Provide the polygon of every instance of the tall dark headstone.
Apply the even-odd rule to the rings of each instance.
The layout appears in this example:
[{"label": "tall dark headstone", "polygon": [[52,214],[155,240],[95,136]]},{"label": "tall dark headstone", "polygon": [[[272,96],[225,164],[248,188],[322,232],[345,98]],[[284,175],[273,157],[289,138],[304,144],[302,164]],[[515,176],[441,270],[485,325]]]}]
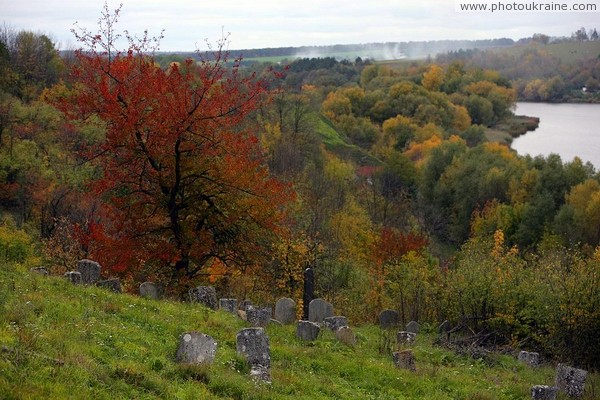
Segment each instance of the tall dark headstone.
[{"label": "tall dark headstone", "polygon": [[304,272],[303,300],[303,320],[308,320],[309,316],[309,305],[311,301],[315,298],[314,293],[314,272],[312,268],[307,268]]}]

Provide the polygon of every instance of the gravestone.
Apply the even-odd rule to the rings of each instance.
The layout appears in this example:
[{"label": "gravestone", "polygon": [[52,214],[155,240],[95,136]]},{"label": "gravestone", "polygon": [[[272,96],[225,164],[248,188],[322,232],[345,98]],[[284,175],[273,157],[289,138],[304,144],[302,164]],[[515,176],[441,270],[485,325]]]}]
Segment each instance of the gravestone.
[{"label": "gravestone", "polygon": [[49,271],[46,268],[42,267],[33,267],[35,268],[30,268],[30,272],[38,273],[39,274],[45,276],[49,275]]},{"label": "gravestone", "polygon": [[335,332],[336,331],[340,328],[346,326],[348,326],[348,322],[346,317],[344,316],[333,316],[331,317],[326,317],[323,321],[324,325],[330,329]]},{"label": "gravestone", "polygon": [[239,309],[245,312],[248,307],[253,305],[252,301],[245,299],[239,303]]},{"label": "gravestone", "polygon": [[382,311],[379,315],[379,325],[381,329],[390,329],[397,328],[399,324],[399,315],[397,311],[388,309]]},{"label": "gravestone", "polygon": [[228,312],[236,314],[238,308],[237,299],[231,298],[222,298],[220,299],[219,300],[219,308]]},{"label": "gravestone", "polygon": [[77,262],[77,271],[81,273],[82,283],[85,284],[94,284],[100,280],[100,276],[101,268],[100,264],[94,261],[88,259],[84,259]]},{"label": "gravestone", "polygon": [[559,363],[556,369],[555,386],[560,390],[564,392],[571,397],[583,397],[585,382],[587,375],[587,371],[575,368]]},{"label": "gravestone", "polygon": [[267,326],[271,318],[272,310],[270,307],[256,308],[258,307],[249,306],[246,310],[246,321],[254,327],[263,327]]},{"label": "gravestone", "polygon": [[275,309],[275,319],[283,324],[293,324],[296,320],[296,305],[293,299],[289,298],[281,298],[276,302]]},{"label": "gravestone", "polygon": [[356,345],[356,339],[352,329],[347,326],[343,326],[336,330],[335,331],[335,335],[337,339],[348,346],[352,347]]},{"label": "gravestone", "polygon": [[76,284],[81,284],[82,282],[82,276],[80,272],[76,271],[67,271],[63,276],[68,279],[71,283]]},{"label": "gravestone", "polygon": [[536,385],[531,388],[531,398],[534,400],[555,400],[558,390],[556,387],[552,387],[545,385]]},{"label": "gravestone", "polygon": [[448,320],[444,320],[439,326],[438,329],[438,333],[441,335],[446,334],[452,329],[451,324]]},{"label": "gravestone", "polygon": [[314,294],[314,272],[312,268],[306,268],[304,272],[303,293],[303,313],[302,317],[304,321],[309,319],[309,305],[311,301],[315,299]]},{"label": "gravestone", "polygon": [[297,325],[296,336],[300,339],[306,341],[312,341],[316,340],[319,334],[320,330],[320,326],[316,323],[304,320],[300,320]]},{"label": "gravestone", "polygon": [[198,287],[190,289],[188,293],[191,302],[197,302],[206,306],[214,310],[218,309],[217,308],[217,298],[215,288],[211,286],[198,286]]},{"label": "gravestone", "polygon": [[520,351],[519,355],[518,356],[518,360],[529,365],[533,367],[537,367],[539,364],[539,353],[535,352]]},{"label": "gravestone", "polygon": [[321,298],[317,298],[310,302],[309,307],[308,320],[312,322],[321,323],[323,322],[325,318],[330,317],[334,315],[333,305]]},{"label": "gravestone", "polygon": [[393,352],[393,361],[395,366],[400,369],[406,369],[415,372],[416,370],[415,358],[412,350],[403,350],[405,351]]},{"label": "gravestone", "polygon": [[192,332],[185,333],[180,336],[179,344],[176,355],[177,362],[187,364],[212,364],[217,348],[217,342],[212,337],[205,334],[194,331]]},{"label": "gravestone", "polygon": [[404,329],[408,332],[411,332],[417,334],[418,334],[420,330],[420,326],[418,322],[414,321],[410,321],[406,326],[406,329]]},{"label": "gravestone", "polygon": [[99,281],[96,284],[96,286],[104,288],[112,291],[116,293],[121,293],[121,289],[120,280],[117,278],[111,278],[111,279]]},{"label": "gravestone", "polygon": [[397,344],[400,346],[408,345],[413,344],[416,338],[416,334],[412,332],[404,331],[399,331],[397,334]]},{"label": "gravestone", "polygon": [[156,285],[152,282],[143,282],[139,287],[140,296],[145,298],[154,299],[159,299],[159,291]]},{"label": "gravestone", "polygon": [[264,381],[270,381],[269,371],[270,369],[270,354],[269,339],[262,328],[246,328],[238,332],[236,336],[236,345],[237,353],[243,356],[248,362],[251,368],[251,376],[255,377]]}]

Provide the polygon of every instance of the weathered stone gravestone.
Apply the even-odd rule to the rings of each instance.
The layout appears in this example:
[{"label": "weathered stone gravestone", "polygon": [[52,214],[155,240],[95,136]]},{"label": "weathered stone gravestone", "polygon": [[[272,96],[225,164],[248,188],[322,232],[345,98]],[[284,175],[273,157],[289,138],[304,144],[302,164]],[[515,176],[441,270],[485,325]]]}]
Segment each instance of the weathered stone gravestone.
[{"label": "weathered stone gravestone", "polygon": [[217,342],[212,337],[205,334],[194,331],[192,332],[185,333],[180,336],[179,344],[176,355],[177,362],[187,364],[212,364],[217,348]]},{"label": "weathered stone gravestone", "polygon": [[250,375],[255,378],[268,382],[270,381],[270,354],[269,339],[262,328],[246,328],[238,332],[236,338],[236,346],[238,354],[242,355],[248,362],[251,368]]},{"label": "weathered stone gravestone", "polygon": [[198,286],[198,287],[190,289],[188,293],[191,302],[197,302],[206,306],[214,310],[218,309],[217,308],[217,300],[216,291],[214,287],[210,286]]},{"label": "weathered stone gravestone", "polygon": [[239,303],[239,309],[245,312],[248,307],[253,306],[253,304],[251,300],[245,299]]},{"label": "weathered stone gravestone", "polygon": [[417,334],[418,334],[420,330],[420,326],[418,322],[414,321],[410,321],[406,326],[406,329],[404,329],[408,332],[411,332]]},{"label": "weathered stone gravestone", "polygon": [[397,311],[388,309],[382,311],[379,315],[379,325],[381,329],[390,329],[397,328],[399,324],[399,315]]},{"label": "weathered stone gravestone", "polygon": [[518,360],[533,367],[537,367],[539,364],[539,353],[535,352],[520,351],[519,355],[518,356]]},{"label": "weathered stone gravestone", "polygon": [[275,319],[283,324],[292,324],[297,320],[296,315],[296,304],[293,299],[289,298],[281,298],[276,302],[275,309]]},{"label": "weathered stone gravestone", "polygon": [[587,371],[575,368],[559,363],[556,369],[555,386],[560,390],[564,392],[571,397],[583,397],[585,382],[587,375]]},{"label": "weathered stone gravestone", "polygon": [[63,276],[68,279],[71,283],[76,284],[81,284],[82,282],[82,276],[80,272],[76,271],[67,271]]},{"label": "weathered stone gravestone", "polygon": [[344,316],[331,316],[333,317],[328,317],[324,318],[323,322],[325,326],[332,330],[334,332],[343,327],[348,326],[348,322],[346,317]]},{"label": "weathered stone gravestone", "polygon": [[39,274],[45,276],[49,275],[49,271],[46,268],[42,267],[33,267],[35,268],[30,268],[30,272],[38,273]]},{"label": "weathered stone gravestone", "polygon": [[251,306],[246,309],[246,321],[254,327],[263,327],[267,326],[271,318],[272,310],[270,307],[259,308]]},{"label": "weathered stone gravestone", "polygon": [[94,284],[100,280],[100,276],[101,268],[100,264],[94,261],[88,259],[84,259],[77,262],[77,271],[81,273],[82,283],[85,284]]},{"label": "weathered stone gravestone", "polygon": [[219,308],[228,312],[232,313],[236,313],[238,309],[237,299],[231,298],[222,298],[220,299],[219,300]]},{"label": "weathered stone gravestone", "polygon": [[544,385],[536,385],[531,388],[531,396],[533,400],[555,400],[558,390],[556,387],[552,387]]},{"label": "weathered stone gravestone", "polygon": [[333,305],[321,298],[318,298],[311,301],[309,305],[309,321],[319,323],[323,323],[324,319],[328,317],[333,317],[334,313]]},{"label": "weathered stone gravestone", "polygon": [[397,368],[411,370],[409,371],[416,372],[416,367],[415,358],[412,350],[403,350],[405,351],[393,352],[393,360],[394,364]]},{"label": "weathered stone gravestone", "polygon": [[145,282],[141,284],[140,284],[139,288],[140,296],[145,298],[154,299],[159,299],[159,291],[157,286],[152,282]]},{"label": "weathered stone gravestone", "polygon": [[300,320],[297,325],[296,336],[300,339],[306,341],[312,341],[316,340],[319,334],[320,330],[320,326],[316,323],[304,320]]},{"label": "weathered stone gravestone", "polygon": [[352,329],[347,326],[343,326],[335,330],[335,335],[338,340],[348,346],[352,347],[356,345],[356,338],[352,330]]},{"label": "weathered stone gravestone", "polygon": [[116,293],[121,293],[121,289],[120,280],[117,278],[112,278],[107,280],[99,281],[96,284],[96,286],[101,287],[107,289]]},{"label": "weathered stone gravestone", "polygon": [[410,345],[414,342],[416,338],[416,334],[412,332],[404,331],[399,331],[397,334],[397,345],[400,346]]},{"label": "weathered stone gravestone", "polygon": [[312,268],[306,268],[304,272],[303,291],[303,307],[302,320],[309,320],[309,305],[312,300],[315,299],[314,294],[314,272]]}]

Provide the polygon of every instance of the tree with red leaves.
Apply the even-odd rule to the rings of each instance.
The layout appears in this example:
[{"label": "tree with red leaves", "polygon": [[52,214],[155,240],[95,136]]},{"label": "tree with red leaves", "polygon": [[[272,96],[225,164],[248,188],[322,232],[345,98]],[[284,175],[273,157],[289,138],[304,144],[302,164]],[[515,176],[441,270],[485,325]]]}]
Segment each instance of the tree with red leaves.
[{"label": "tree with red leaves", "polygon": [[128,51],[117,51],[116,42],[121,39],[114,29],[121,8],[110,13],[105,3],[98,35],[82,30],[75,36],[88,48],[77,52],[77,63],[73,70],[74,84],[70,94],[56,101],[57,105],[70,119],[80,121],[93,117],[101,120],[105,126],[105,139],[89,151],[89,156],[100,168],[103,176],[94,182],[95,191],[104,196],[114,211],[111,225],[96,230],[95,238],[101,241],[110,233],[113,241],[130,244],[129,262],[168,268],[173,280],[189,279],[204,273],[208,265],[217,260],[228,266],[247,265],[257,261],[282,217],[282,206],[294,196],[290,188],[270,176],[259,143],[248,122],[248,116],[259,107],[266,97],[266,84],[253,75],[243,76],[238,60],[228,64],[224,38],[200,63],[191,60],[162,69],[154,61],[152,56],[160,38],[134,37],[123,31],[129,45]]}]

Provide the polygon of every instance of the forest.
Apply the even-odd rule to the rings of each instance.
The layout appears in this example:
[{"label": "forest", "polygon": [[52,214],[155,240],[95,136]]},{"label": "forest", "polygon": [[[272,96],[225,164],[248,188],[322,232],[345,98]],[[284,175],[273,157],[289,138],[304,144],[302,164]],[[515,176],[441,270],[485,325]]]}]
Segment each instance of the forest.
[{"label": "forest", "polygon": [[[398,310],[403,320],[435,324],[447,320],[476,332],[484,332],[489,346],[522,347],[598,370],[600,358],[600,177],[593,165],[553,156],[533,158],[519,155],[506,144],[487,140],[486,129],[510,118],[516,99],[561,99],[556,96],[542,97],[508,69],[516,60],[477,51],[467,54],[451,53],[430,63],[407,63],[397,68],[366,60],[300,59],[289,63],[246,66],[225,51],[226,37],[208,54],[162,66],[153,58],[161,38],[123,34],[108,13],[98,33],[76,28],[74,32],[83,49],[64,57],[44,34],[5,29],[0,36],[0,260],[46,266],[61,275],[82,258],[96,259],[111,276],[119,277],[130,292],[147,279],[163,283],[170,298],[182,298],[189,288],[208,283],[224,294],[266,303],[285,295],[301,303],[304,269],[314,269],[317,294],[330,301],[354,322],[372,322],[384,307]],[[598,56],[560,70],[569,80],[549,73],[537,78],[547,88],[562,80],[562,85],[598,85]],[[523,62],[553,69],[543,49],[534,49]],[[116,47],[121,33],[128,43],[124,50]]]}]

